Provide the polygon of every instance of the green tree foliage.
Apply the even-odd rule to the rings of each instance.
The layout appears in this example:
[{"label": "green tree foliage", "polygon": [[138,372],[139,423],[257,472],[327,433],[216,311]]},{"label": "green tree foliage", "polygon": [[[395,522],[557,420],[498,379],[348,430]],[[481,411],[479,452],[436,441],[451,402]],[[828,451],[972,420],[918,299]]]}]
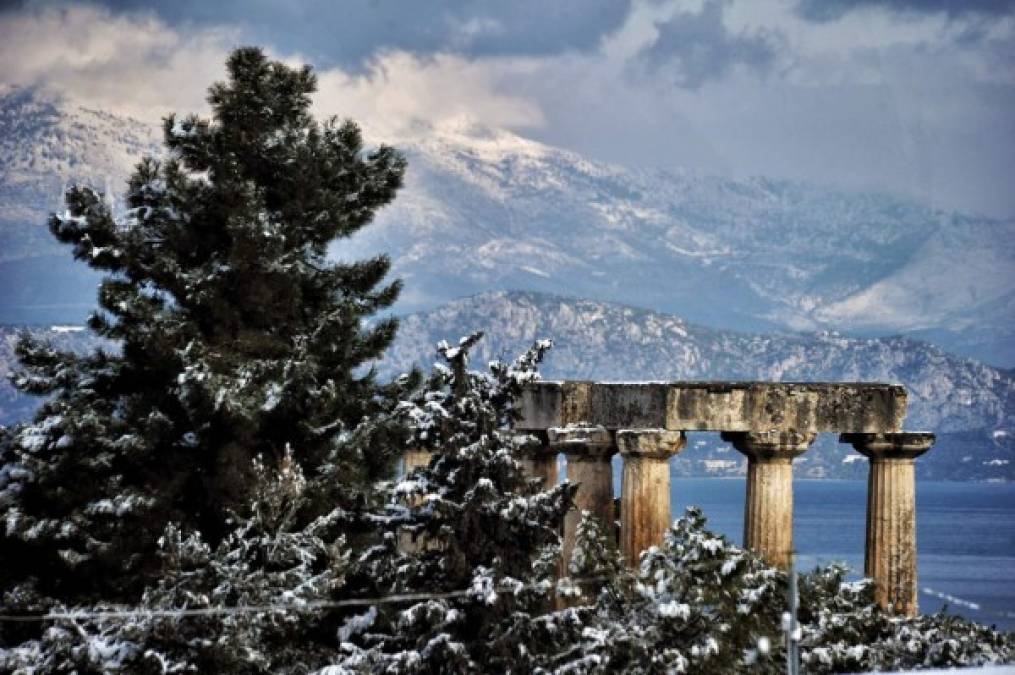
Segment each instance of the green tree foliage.
[{"label": "green tree foliage", "polygon": [[40,591],[70,600],[92,592],[106,599],[134,596],[159,569],[156,542],[169,521],[200,531],[213,547],[227,532],[226,515],[250,502],[253,457],[275,466],[290,447],[295,461],[312,477],[323,466],[342,479],[330,497],[355,502],[360,484],[388,460],[383,444],[348,443],[353,428],[380,405],[386,393],[363,365],[380,355],[394,337],[395,320],[379,320],[366,329],[362,320],[394,303],[400,284],[382,282],[390,266],[386,256],[340,265],[325,259],[329,243],[367,226],[376,211],[391,200],[402,183],[405,160],[388,146],[366,152],[359,129],[353,122],[315,122],[309,111],[316,80],[309,67],[293,68],[267,59],[259,49],[243,48],[228,57],[228,80],[210,88],[211,119],[167,117],[164,124],[166,156],[141,160],[128,184],[126,218],[115,219],[102,195],[84,186],[67,191],[67,211],[52,217],[50,229],[83,262],[107,273],[99,290],[100,309],[90,319],[91,329],[119,346],[78,357],[27,338],[17,348],[24,369],[13,381],[28,393],[52,395],[33,424],[14,430],[1,459],[0,502],[6,527],[2,558],[4,585],[33,579]]}]

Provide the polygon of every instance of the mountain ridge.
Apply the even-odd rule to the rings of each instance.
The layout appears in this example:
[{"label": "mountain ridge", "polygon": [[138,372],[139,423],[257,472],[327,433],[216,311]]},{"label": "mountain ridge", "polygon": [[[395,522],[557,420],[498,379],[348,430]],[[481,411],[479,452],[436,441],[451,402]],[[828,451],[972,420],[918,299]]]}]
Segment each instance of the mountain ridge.
[{"label": "mountain ridge", "polygon": [[[880,381],[905,384],[911,399],[905,427],[910,430],[930,429],[938,433],[937,447],[918,463],[918,473],[923,479],[1015,480],[1015,373],[947,353],[932,344],[908,338],[850,338],[830,332],[759,334],[715,329],[643,309],[598,301],[524,291],[499,291],[458,299],[435,309],[402,317],[396,340],[377,367],[383,376],[392,376],[416,366],[426,369],[437,357],[434,344],[484,329],[485,336],[474,349],[474,368],[491,359],[510,360],[537,339],[555,339],[541,370],[545,379],[652,380]],[[693,434],[690,452],[675,460],[675,469],[686,475],[740,475],[746,467],[715,434]],[[822,434],[796,470],[803,477],[863,478],[866,464],[829,434]]]},{"label": "mountain ridge", "polygon": [[[613,303],[525,291],[497,291],[459,299],[430,310],[402,316],[395,341],[383,359],[374,364],[380,377],[388,379],[417,366],[426,370],[438,359],[435,344],[483,329],[485,336],[474,349],[472,367],[481,370],[489,359],[511,360],[537,339],[549,337],[556,340],[541,369],[545,379],[666,380],[880,381],[905,384],[910,396],[910,410],[904,427],[910,430],[930,429],[938,434],[938,445],[918,462],[918,474],[925,479],[1015,481],[1015,370],[1004,370],[945,352],[935,345],[903,337],[855,339],[831,332],[762,334],[715,329],[674,316]],[[692,434],[688,451],[674,459],[674,470],[683,475],[738,476],[744,471],[744,461],[714,434]],[[864,478],[865,462],[830,434],[823,434],[796,468],[802,478]],[[2,377],[15,368],[12,350],[19,328],[0,326],[0,424],[11,424],[30,415],[39,401],[16,393]],[[99,342],[87,331],[71,332],[65,327],[36,327],[28,329],[38,335],[54,338],[60,349],[88,349]]]}]

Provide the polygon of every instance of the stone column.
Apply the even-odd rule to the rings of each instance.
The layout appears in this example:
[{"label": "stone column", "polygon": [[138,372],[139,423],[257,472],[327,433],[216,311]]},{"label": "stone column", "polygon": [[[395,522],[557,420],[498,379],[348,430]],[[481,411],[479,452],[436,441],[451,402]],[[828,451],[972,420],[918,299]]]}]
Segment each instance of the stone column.
[{"label": "stone column", "polygon": [[622,430],[617,432],[617,446],[624,460],[621,499],[621,526],[620,535],[621,549],[629,566],[638,566],[641,552],[654,545],[659,545],[671,523],[670,492],[670,471],[669,460],[686,446],[686,437],[683,432],[658,429]]},{"label": "stone column", "polygon": [[865,560],[865,575],[873,579],[875,584],[875,596],[882,609],[914,617],[918,610],[915,480],[914,466],[915,458],[927,451],[936,440],[933,433],[898,432],[894,433],[858,433],[842,434],[839,441],[851,444],[860,453],[869,458],[869,468]]},{"label": "stone column", "polygon": [[784,432],[723,432],[722,437],[748,458],[748,467],[743,546],[758,554],[770,564],[788,570],[793,550],[793,502],[792,465],[793,459],[803,453],[814,441],[816,433]]},{"label": "stone column", "polygon": [[544,491],[549,490],[556,486],[558,479],[557,449],[551,448],[546,432],[535,433],[514,437],[514,450],[523,472],[527,478],[538,480],[540,488]]},{"label": "stone column", "polygon": [[[406,553],[419,552],[436,547],[422,534],[414,538],[411,533],[402,528],[398,532],[398,548]],[[407,477],[415,469],[428,466],[433,456],[432,452],[424,450],[407,450],[403,455],[403,477]],[[421,500],[420,496],[407,500],[407,506],[412,507],[418,506]]]},{"label": "stone column", "polygon": [[615,522],[611,458],[616,448],[610,433],[602,426],[588,426],[570,425],[562,428],[552,428],[548,430],[550,447],[565,453],[567,461],[567,478],[570,483],[579,485],[574,501],[574,507],[565,515],[562,557],[562,566],[566,570],[574,549],[577,529],[583,510],[599,519],[608,536],[612,535]]},{"label": "stone column", "polygon": [[434,453],[423,450],[408,450],[403,455],[404,475],[408,475],[416,468],[428,466]]}]

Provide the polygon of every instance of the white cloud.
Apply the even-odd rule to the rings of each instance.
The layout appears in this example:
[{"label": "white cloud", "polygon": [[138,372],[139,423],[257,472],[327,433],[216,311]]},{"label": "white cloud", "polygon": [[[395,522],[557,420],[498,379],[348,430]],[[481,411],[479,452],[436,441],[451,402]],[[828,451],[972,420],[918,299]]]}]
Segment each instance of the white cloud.
[{"label": "white cloud", "polygon": [[[1015,195],[1009,188],[1015,145],[1011,111],[1015,97],[1015,18],[925,13],[901,17],[876,7],[849,12],[838,20],[815,23],[799,17],[788,0],[739,0],[722,5],[721,25],[710,30],[738,35],[777,34],[778,52],[767,69],[718,69],[691,92],[644,65],[644,54],[660,37],[660,27],[675,16],[702,13],[702,1],[638,3],[621,28],[592,51],[526,57],[461,55],[449,52],[421,56],[397,51],[379,52],[361,71],[320,70],[316,111],[355,119],[390,141],[411,130],[463,119],[512,129],[598,158],[641,166],[690,166],[720,173],[755,174],[901,192],[950,208],[1015,216]],[[222,77],[225,57],[242,36],[237,28],[170,27],[149,14],[117,14],[91,6],[5,14],[0,20],[0,55],[5,83],[45,86],[95,106],[153,119],[169,111],[206,111],[205,88]],[[478,43],[500,28],[493,22],[460,25],[460,41]],[[284,54],[286,62],[299,62],[299,55]]]},{"label": "white cloud", "polygon": [[[6,15],[0,22],[0,60],[4,65],[3,84],[39,87],[83,104],[154,121],[168,112],[208,112],[205,97],[209,84],[225,77],[224,63],[229,51],[240,43],[240,30],[228,27],[178,30],[147,13],[116,14],[97,6],[79,5]],[[522,127],[540,124],[542,119],[538,104],[503,91],[502,79],[532,70],[534,62],[519,58],[495,58],[476,61],[446,53],[422,57],[395,51],[378,54],[363,72],[350,73],[338,68],[318,72],[320,90],[314,101],[320,114],[355,118],[391,136],[421,124],[442,124],[452,120],[470,120],[492,126]],[[472,35],[495,29],[495,25],[479,24],[461,28]],[[294,65],[304,60],[298,55],[272,55]]]},{"label": "white cloud", "polygon": [[150,14],[113,14],[109,10],[87,5],[78,5],[5,15],[0,23],[0,62],[5,63],[2,76],[6,84],[41,87],[94,106],[149,118],[176,109],[197,110],[205,108],[204,97],[209,83],[222,77],[225,57],[236,41],[237,31],[228,28],[196,30],[184,33],[171,29]]},{"label": "white cloud", "polygon": [[475,61],[454,55],[440,54],[428,57],[419,57],[402,52],[387,52],[375,58],[365,73],[351,74],[337,68],[318,73],[319,91],[315,106],[321,113],[348,116],[388,135],[398,135],[423,125],[438,125],[466,120],[494,127],[527,127],[540,125],[543,120],[540,108],[536,102],[511,93],[505,86],[506,79],[532,75],[538,70],[541,59],[494,58]]}]

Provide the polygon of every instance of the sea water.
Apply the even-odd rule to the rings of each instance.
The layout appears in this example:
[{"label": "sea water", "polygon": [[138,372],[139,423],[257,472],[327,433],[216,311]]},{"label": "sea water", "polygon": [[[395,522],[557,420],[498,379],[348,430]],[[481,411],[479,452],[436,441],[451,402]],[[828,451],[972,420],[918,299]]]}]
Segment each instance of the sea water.
[{"label": "sea water", "polygon": [[[946,605],[949,612],[1006,630],[1015,630],[1015,484],[920,481],[916,484],[919,609],[923,613],[934,613]],[[818,480],[794,480],[794,539],[798,572],[833,562],[845,562],[852,571],[851,579],[862,577],[864,559],[867,481],[822,479]],[[685,478],[671,477],[671,505],[673,517],[679,517],[688,506],[699,506],[708,520],[706,527],[740,545],[743,540],[743,518],[746,478]],[[618,497],[621,486],[622,460],[613,456],[614,487]],[[947,602],[934,593],[948,595],[975,606],[953,601]],[[560,461],[559,478],[566,478],[566,462]]]},{"label": "sea water", "polygon": [[[1015,484],[918,481],[916,488],[919,608],[922,613],[934,613],[947,604],[949,612],[1006,630],[1015,630]],[[851,568],[853,578],[861,577],[863,569],[867,489],[866,480],[794,480],[794,541],[799,572],[833,562],[844,562]],[[675,519],[689,506],[700,506],[708,520],[708,528],[742,545],[744,500],[747,481],[743,478],[685,478],[671,477],[671,509]],[[619,497],[622,461],[615,455],[613,464],[615,489]],[[558,476],[562,481],[566,476],[566,464],[561,455]],[[965,603],[943,601],[939,594],[951,595]]]},{"label": "sea water", "polygon": [[[949,602],[948,609],[967,618],[1015,631],[1015,484],[940,482],[918,482],[916,488],[919,606],[922,613],[936,612],[946,602],[923,590],[930,589],[980,605],[980,610]],[[863,570],[867,485],[865,481],[819,480],[794,480],[794,542],[800,572],[834,561],[844,561],[858,577]],[[689,504],[701,507],[712,530],[742,544],[745,479],[673,478],[671,484],[672,514],[677,518]]]}]

